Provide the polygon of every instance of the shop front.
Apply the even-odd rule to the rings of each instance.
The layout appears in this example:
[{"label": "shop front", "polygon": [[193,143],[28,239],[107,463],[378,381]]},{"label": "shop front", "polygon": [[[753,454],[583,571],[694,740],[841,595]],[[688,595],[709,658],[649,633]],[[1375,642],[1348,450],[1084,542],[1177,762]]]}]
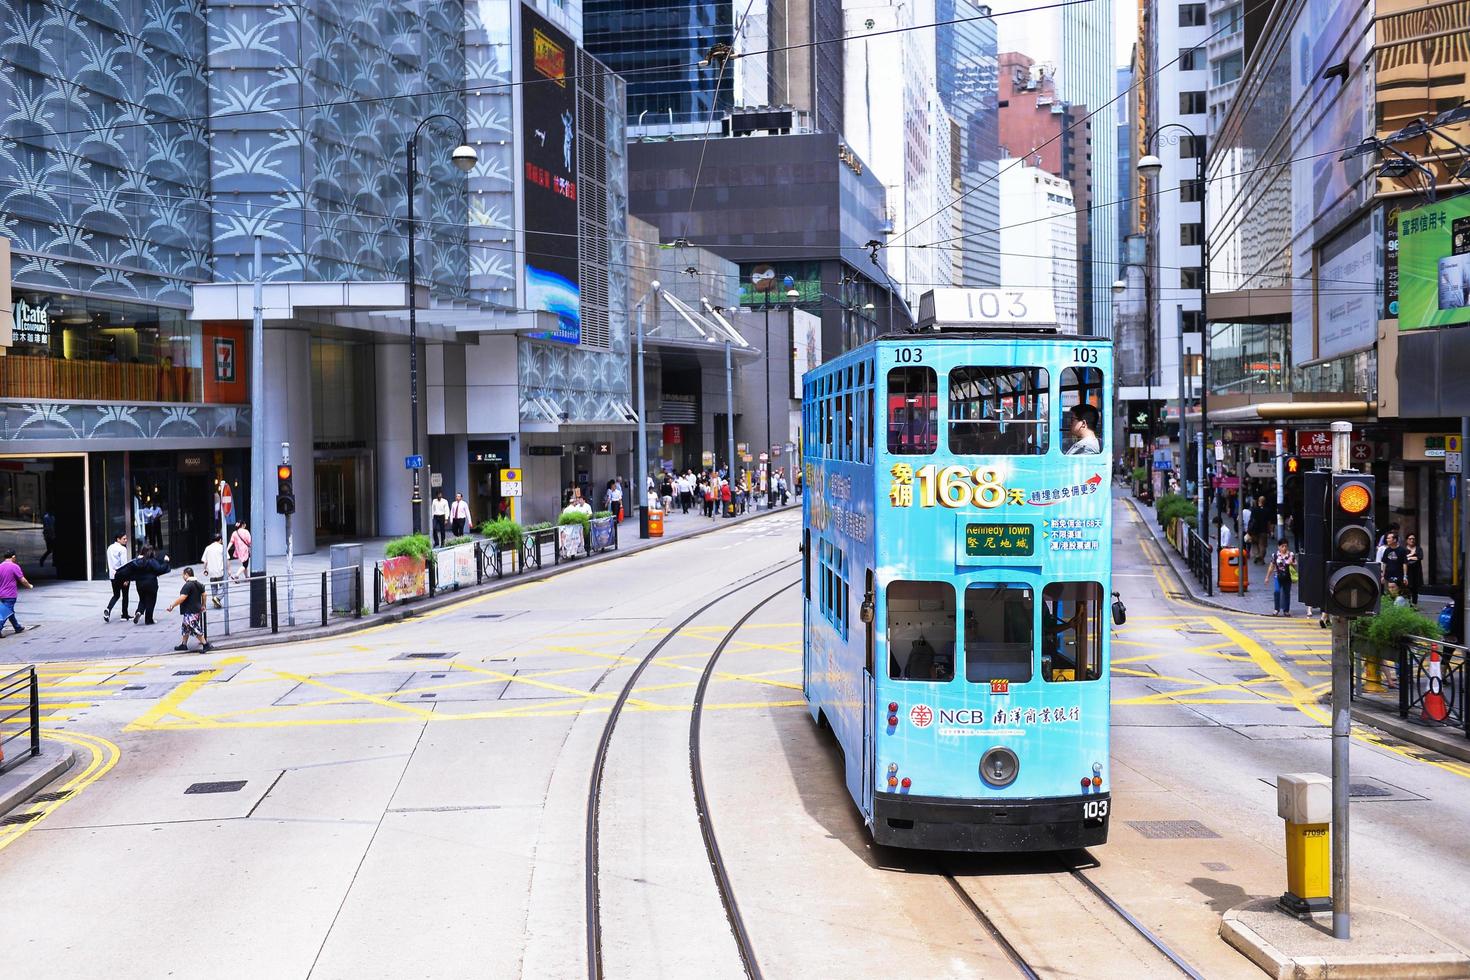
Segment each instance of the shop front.
[{"label": "shop front", "polygon": [[[512,516],[511,512],[514,508],[510,498],[501,495],[501,470],[511,467],[509,439],[499,440],[470,440],[468,444],[468,467],[469,481],[474,497],[470,499],[471,515],[475,520],[480,521],[501,516]],[[518,519],[523,515],[515,514]]]}]

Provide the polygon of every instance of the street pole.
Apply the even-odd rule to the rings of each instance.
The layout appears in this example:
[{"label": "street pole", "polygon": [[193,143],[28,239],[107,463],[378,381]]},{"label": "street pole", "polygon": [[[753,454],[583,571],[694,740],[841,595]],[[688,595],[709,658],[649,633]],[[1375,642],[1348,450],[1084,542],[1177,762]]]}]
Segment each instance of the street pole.
[{"label": "street pole", "polygon": [[[415,209],[416,185],[416,147],[419,129],[415,130],[407,142],[407,208],[408,240],[407,246],[409,309],[409,343],[411,415],[411,455],[417,457],[419,453],[418,422],[419,412],[419,388],[416,313],[416,240]],[[412,468],[412,533],[422,533],[421,494],[419,467]]]},{"label": "street pole", "polygon": [[223,596],[221,600],[224,623],[223,633],[229,635],[229,619],[228,556],[228,520],[225,510],[225,495],[228,490],[228,481],[221,476],[217,485],[217,492],[219,501],[220,529],[220,539],[222,546],[221,558],[225,574],[225,580],[221,583]]},{"label": "street pole", "polygon": [[[1210,254],[1209,239],[1206,229],[1208,185],[1204,152],[1198,152],[1196,176],[1201,206],[1201,270],[1200,311],[1201,382],[1199,400],[1201,415],[1200,430],[1204,439],[1208,439],[1207,407],[1208,403],[1208,365],[1210,329],[1207,311],[1209,284]],[[1204,529],[1208,512],[1210,491],[1207,482],[1202,479],[1202,487],[1199,499],[1200,525]],[[1203,441],[1200,458],[1203,463]],[[1201,150],[1196,144],[1195,150]]]},{"label": "street pole", "polygon": [[1276,540],[1280,541],[1286,539],[1284,507],[1284,430],[1280,428],[1275,428],[1275,466],[1276,488]]},{"label": "street pole", "polygon": [[[638,483],[629,489],[638,494],[639,512],[639,537],[644,540],[650,537],[647,507],[646,481],[648,472],[646,455],[647,447],[647,431],[645,401],[644,305],[647,297],[637,305],[635,312],[636,333],[637,423],[637,436],[636,459],[638,471]],[[656,280],[653,284],[653,295],[657,295],[659,284]]]},{"label": "street pole", "polygon": [[[1345,616],[1333,615],[1332,625],[1331,712],[1332,821],[1331,832],[1332,866],[1333,936],[1341,940],[1350,940],[1349,849],[1349,822],[1351,702],[1350,620]],[[1351,422],[1332,422],[1332,469],[1336,474],[1351,470]]]},{"label": "street pole", "polygon": [[[1458,481],[1459,518],[1461,522],[1460,541],[1462,548],[1470,549],[1470,509],[1465,498],[1465,479],[1463,461],[1460,475],[1452,475],[1450,479]],[[1470,611],[1470,576],[1466,561],[1462,556],[1460,568],[1460,578],[1461,592],[1457,602],[1460,612],[1459,618],[1462,624],[1467,621],[1466,613]],[[1465,458],[1466,451],[1470,446],[1470,415],[1461,418],[1461,459]],[[1456,638],[1461,645],[1466,645],[1464,633],[1469,632],[1462,625],[1460,629],[1461,635]]]},{"label": "street pole", "polygon": [[[727,339],[724,345],[726,382],[727,390],[727,438],[728,448],[727,478],[732,484],[736,473],[735,464],[735,451],[732,368],[731,349],[731,342]],[[724,509],[723,502],[717,505]],[[728,511],[724,516],[729,517]]]},{"label": "street pole", "polygon": [[[289,513],[284,515],[285,523],[286,551],[285,556],[287,584],[287,625],[295,626],[294,615],[293,542],[292,528],[293,514]],[[290,466],[290,442],[282,442],[281,446],[282,460],[283,465]]]},{"label": "street pole", "polygon": [[[1187,425],[1186,421],[1187,405],[1185,386],[1186,374],[1184,362],[1184,355],[1182,307],[1176,306],[1176,327],[1178,380],[1177,387],[1179,410],[1179,467],[1182,475],[1187,475],[1189,444],[1187,438]],[[1187,494],[1187,481],[1182,481],[1181,490]]]},{"label": "street pole", "polygon": [[771,455],[771,427],[770,423],[771,401],[770,365],[771,355],[769,325],[769,291],[766,295],[764,326],[765,337],[764,350],[765,384],[765,403],[764,407],[765,425],[765,437],[764,450],[768,461],[762,465],[767,491],[767,501],[768,507],[770,502],[769,491],[772,470]]},{"label": "street pole", "polygon": [[265,497],[266,469],[265,428],[263,290],[262,241],[260,233],[254,235],[253,323],[251,343],[251,396],[252,410],[250,498],[249,523],[254,526],[247,578],[265,574],[267,546]]}]

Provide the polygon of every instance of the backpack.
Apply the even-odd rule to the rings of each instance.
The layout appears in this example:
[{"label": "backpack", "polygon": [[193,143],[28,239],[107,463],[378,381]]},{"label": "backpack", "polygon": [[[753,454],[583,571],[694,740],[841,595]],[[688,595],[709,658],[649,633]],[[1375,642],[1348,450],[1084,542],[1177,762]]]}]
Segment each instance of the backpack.
[{"label": "backpack", "polygon": [[1441,608],[1437,621],[1442,631],[1448,633],[1451,628],[1455,605],[1453,601]]}]

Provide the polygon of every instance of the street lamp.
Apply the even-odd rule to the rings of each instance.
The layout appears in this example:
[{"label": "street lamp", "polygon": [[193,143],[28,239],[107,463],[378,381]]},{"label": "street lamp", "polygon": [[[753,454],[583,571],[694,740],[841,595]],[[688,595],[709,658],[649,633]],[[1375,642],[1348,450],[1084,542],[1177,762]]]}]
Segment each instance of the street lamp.
[{"label": "street lamp", "polygon": [[[1199,138],[1191,128],[1179,123],[1167,123],[1146,136],[1144,148],[1155,145],[1160,133],[1171,128],[1180,129],[1190,137],[1196,157],[1196,183],[1200,207],[1200,245],[1201,251],[1200,284],[1201,360],[1200,373],[1201,381],[1199,397],[1201,420],[1199,429],[1197,506],[1199,527],[1202,535],[1207,537],[1207,517],[1212,487],[1204,468],[1204,445],[1208,435],[1208,344],[1209,330],[1207,308],[1209,269],[1209,245],[1206,231],[1207,209],[1207,186],[1203,148],[1199,144]],[[1159,178],[1163,165],[1158,155],[1148,153],[1138,160],[1137,169],[1146,180]],[[1153,304],[1149,302],[1146,312],[1146,337],[1151,351],[1155,328]],[[1148,431],[1151,441],[1153,420],[1151,411]],[[1184,408],[1181,390],[1181,428],[1183,424]],[[1152,361],[1150,357],[1149,380],[1151,389]],[[1182,341],[1182,321],[1179,326]],[[1181,445],[1181,453],[1187,450]]]},{"label": "street lamp", "polygon": [[[407,177],[406,182],[407,200],[409,320],[411,410],[411,456],[419,456],[418,416],[419,412],[419,390],[416,309],[416,242],[415,207],[417,168],[417,141],[426,124],[436,119],[446,119],[460,129],[461,143],[452,152],[450,158],[454,166],[465,174],[476,166],[478,158],[476,150],[467,144],[467,134],[462,122],[444,113],[434,113],[421,120],[407,141]],[[412,531],[416,534],[422,533],[420,470],[416,466],[413,471],[412,508]]]}]

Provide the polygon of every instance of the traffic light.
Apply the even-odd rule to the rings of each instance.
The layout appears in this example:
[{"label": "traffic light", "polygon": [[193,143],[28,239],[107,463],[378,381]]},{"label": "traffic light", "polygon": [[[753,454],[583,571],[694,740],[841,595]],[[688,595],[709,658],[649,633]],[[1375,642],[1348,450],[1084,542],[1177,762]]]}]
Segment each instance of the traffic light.
[{"label": "traffic light", "polygon": [[276,500],[276,509],[278,514],[293,514],[296,508],[295,503],[294,491],[292,485],[292,467],[288,464],[282,464],[277,467],[278,488]]},{"label": "traffic light", "polygon": [[1328,613],[1356,617],[1376,611],[1380,590],[1378,565],[1375,561],[1376,530],[1373,513],[1375,484],[1373,477],[1352,473],[1330,475],[1330,498],[1327,503],[1329,518],[1326,548],[1327,559],[1322,580],[1322,606]]},{"label": "traffic light", "polygon": [[1284,468],[1287,476],[1297,476],[1301,471],[1301,462],[1298,456],[1293,455],[1289,455],[1284,458]]}]

